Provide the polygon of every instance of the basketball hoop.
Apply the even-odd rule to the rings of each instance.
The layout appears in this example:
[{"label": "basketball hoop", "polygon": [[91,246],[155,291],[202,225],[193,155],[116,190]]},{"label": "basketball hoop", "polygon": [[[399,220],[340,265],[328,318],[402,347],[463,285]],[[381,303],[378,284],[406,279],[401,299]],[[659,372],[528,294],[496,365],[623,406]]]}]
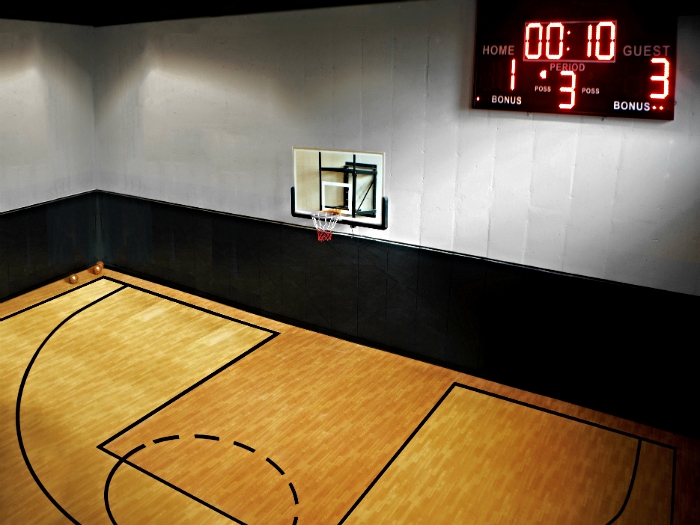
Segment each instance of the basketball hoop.
[{"label": "basketball hoop", "polygon": [[340,210],[335,210],[331,209],[329,210],[314,212],[312,215],[313,224],[317,230],[318,241],[322,242],[331,240],[332,236],[332,232],[340,216]]}]

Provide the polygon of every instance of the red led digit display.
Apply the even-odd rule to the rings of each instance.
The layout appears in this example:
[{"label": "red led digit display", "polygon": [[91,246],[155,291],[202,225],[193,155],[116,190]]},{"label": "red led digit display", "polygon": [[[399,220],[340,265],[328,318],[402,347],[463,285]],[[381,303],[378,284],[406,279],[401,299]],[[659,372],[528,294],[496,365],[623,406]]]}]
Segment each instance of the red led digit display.
[{"label": "red led digit display", "polygon": [[[600,21],[595,24],[586,22],[573,21],[575,22],[530,22],[525,24],[524,37],[524,60],[559,61],[615,61],[615,49],[616,21]],[[586,31],[581,25],[587,26],[587,39],[583,41],[581,37]],[[543,45],[543,32],[545,36],[544,54],[542,53]],[[594,48],[595,54],[591,55]]]},{"label": "red led digit display", "polygon": [[[543,28],[540,23],[530,23],[526,25],[525,34],[525,58],[535,60],[540,58],[542,54],[542,42]],[[536,32],[536,44],[531,44],[531,32]],[[536,51],[533,50],[534,47]]]},{"label": "red led digit display", "polygon": [[650,98],[657,99],[664,99],[668,97],[669,93],[669,84],[670,66],[669,61],[665,58],[652,58],[650,62],[657,64],[663,64],[663,75],[651,75],[651,81],[658,82],[663,82],[663,93],[654,93],[650,94]]},{"label": "red led digit display", "polygon": [[[563,54],[564,26],[558,22],[553,22],[548,24],[547,23],[546,36],[547,40],[546,45],[546,56],[548,60],[558,60],[562,58]],[[555,34],[558,29],[558,42],[552,44],[550,31],[554,28]],[[556,51],[552,51],[553,48]]]},{"label": "red led digit display", "polygon": [[551,0],[501,0],[497,2],[480,1],[478,5],[473,102],[473,108],[670,120],[674,119],[677,17],[655,13],[650,15],[623,0],[614,3],[594,0],[577,3],[575,8],[564,2]]},{"label": "red led digit display", "polygon": [[576,93],[576,74],[571,71],[561,71],[560,74],[564,77],[571,77],[570,85],[564,87],[560,87],[560,92],[570,94],[570,99],[565,103],[560,103],[559,106],[560,109],[570,109],[574,108],[576,99],[575,97]]},{"label": "red led digit display", "polygon": [[[596,26],[596,34],[595,55],[598,60],[610,61],[614,59],[615,55],[615,42],[616,24],[613,22],[599,22]],[[601,33],[605,33],[607,28],[608,43],[609,47],[607,53],[601,53]]]}]

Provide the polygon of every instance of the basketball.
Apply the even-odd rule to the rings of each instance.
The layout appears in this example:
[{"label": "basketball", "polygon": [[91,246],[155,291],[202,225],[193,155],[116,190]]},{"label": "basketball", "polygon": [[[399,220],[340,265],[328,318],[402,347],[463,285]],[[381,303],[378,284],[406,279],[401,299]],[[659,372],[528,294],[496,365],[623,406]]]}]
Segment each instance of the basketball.
[{"label": "basketball", "polygon": [[96,276],[97,275],[101,274],[103,268],[101,264],[99,263],[97,263],[93,268],[93,272]]},{"label": "basketball", "polygon": [[78,281],[78,276],[75,274],[74,274],[70,276],[68,280],[70,284],[76,284]]}]

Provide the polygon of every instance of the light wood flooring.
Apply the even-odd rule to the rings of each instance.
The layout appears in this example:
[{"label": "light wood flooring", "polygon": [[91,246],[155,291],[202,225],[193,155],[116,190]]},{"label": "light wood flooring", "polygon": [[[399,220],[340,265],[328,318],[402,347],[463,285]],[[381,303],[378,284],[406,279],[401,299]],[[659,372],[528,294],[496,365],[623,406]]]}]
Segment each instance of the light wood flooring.
[{"label": "light wood flooring", "polygon": [[0,305],[0,524],[244,524],[251,525],[472,523],[477,524],[671,524],[700,523],[700,445],[695,441],[587,409],[274,321],[107,269],[99,277],[83,271],[76,286],[62,280]]}]

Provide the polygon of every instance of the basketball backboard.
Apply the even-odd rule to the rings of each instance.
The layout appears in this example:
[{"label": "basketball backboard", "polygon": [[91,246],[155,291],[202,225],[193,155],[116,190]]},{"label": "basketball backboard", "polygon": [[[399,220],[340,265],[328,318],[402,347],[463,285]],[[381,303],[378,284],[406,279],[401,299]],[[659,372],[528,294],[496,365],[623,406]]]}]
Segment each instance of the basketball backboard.
[{"label": "basketball backboard", "polygon": [[294,185],[292,189],[292,216],[311,218],[313,212],[333,210],[341,212],[338,222],[351,225],[383,229],[387,229],[388,203],[384,193],[384,153],[362,152],[295,147],[293,151],[294,175]]}]

